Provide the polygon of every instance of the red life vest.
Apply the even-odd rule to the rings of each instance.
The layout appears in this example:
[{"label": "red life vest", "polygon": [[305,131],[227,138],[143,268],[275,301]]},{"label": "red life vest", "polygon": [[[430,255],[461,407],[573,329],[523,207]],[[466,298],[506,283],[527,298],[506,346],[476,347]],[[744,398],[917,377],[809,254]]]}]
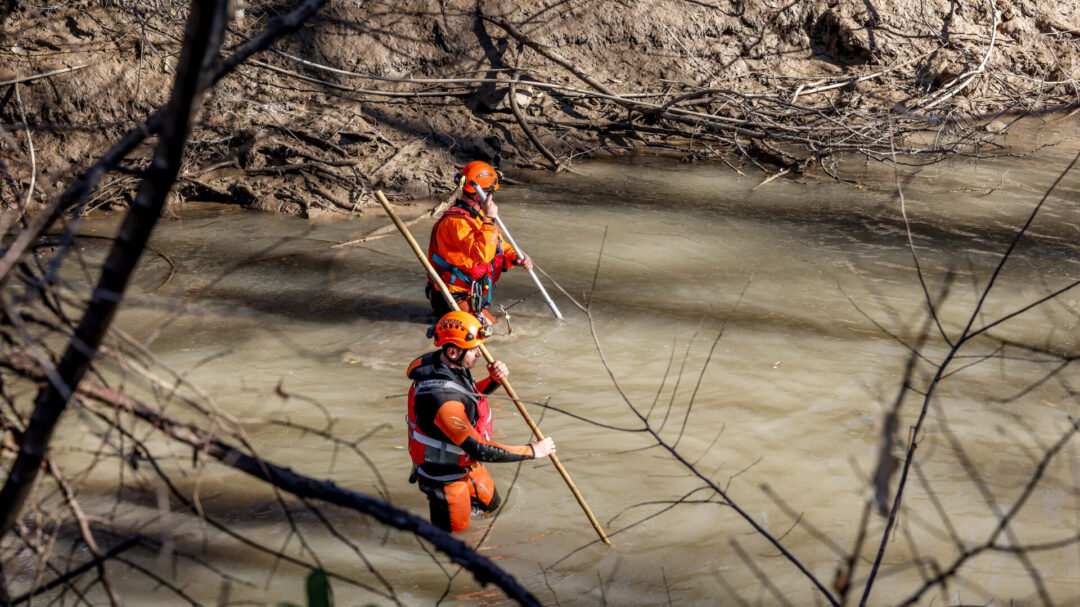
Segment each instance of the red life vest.
[{"label": "red life vest", "polygon": [[[410,455],[414,463],[418,465],[426,464],[453,465],[461,467],[467,467],[475,463],[461,448],[445,440],[445,436],[433,437],[421,431],[416,415],[416,398],[436,398],[429,393],[434,389],[455,391],[461,395],[460,399],[465,405],[469,421],[484,439],[490,441],[493,427],[493,417],[486,397],[477,393],[474,385],[471,389],[456,382],[444,379],[425,379],[414,382],[408,393],[408,443]],[[432,426],[432,420],[426,420],[425,426]]]}]

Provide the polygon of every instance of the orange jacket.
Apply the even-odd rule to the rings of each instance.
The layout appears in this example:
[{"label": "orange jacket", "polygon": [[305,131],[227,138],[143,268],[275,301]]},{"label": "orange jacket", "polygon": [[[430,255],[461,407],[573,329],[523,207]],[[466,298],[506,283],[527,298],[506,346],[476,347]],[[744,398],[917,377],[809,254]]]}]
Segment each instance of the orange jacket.
[{"label": "orange jacket", "polygon": [[[459,203],[447,210],[432,228],[428,251],[428,257],[452,293],[468,292],[472,283],[489,276],[492,284],[498,280],[501,273],[517,262],[519,254],[507,243],[503,242],[499,229],[492,219],[486,217],[483,213],[463,203]],[[451,266],[460,272],[455,272],[446,266]]]}]

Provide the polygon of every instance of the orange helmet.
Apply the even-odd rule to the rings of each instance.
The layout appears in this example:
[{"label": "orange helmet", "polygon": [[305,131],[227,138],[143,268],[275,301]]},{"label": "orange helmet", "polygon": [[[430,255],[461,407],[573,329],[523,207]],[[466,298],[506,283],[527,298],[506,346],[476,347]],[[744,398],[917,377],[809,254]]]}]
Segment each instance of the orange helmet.
[{"label": "orange helmet", "polygon": [[465,192],[470,193],[475,193],[475,189],[471,184],[475,182],[488,193],[499,190],[499,179],[502,175],[488,163],[481,161],[472,161],[462,168],[457,177],[457,182],[461,184]]},{"label": "orange helmet", "polygon": [[450,344],[468,350],[484,342],[490,333],[490,329],[473,315],[462,311],[450,311],[436,323],[434,331],[434,344],[439,347]]}]

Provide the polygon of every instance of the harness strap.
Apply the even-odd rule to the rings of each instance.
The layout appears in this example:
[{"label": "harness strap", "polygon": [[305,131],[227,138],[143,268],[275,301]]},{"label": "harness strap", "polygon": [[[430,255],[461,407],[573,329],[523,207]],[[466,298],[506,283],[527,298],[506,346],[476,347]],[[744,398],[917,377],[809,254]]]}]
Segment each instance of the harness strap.
[{"label": "harness strap", "polygon": [[467,474],[467,471],[464,472],[446,475],[430,475],[424,471],[423,467],[418,467],[417,472],[419,476],[435,481],[442,482],[447,482],[456,480],[461,478]]},{"label": "harness strap", "polygon": [[466,453],[455,445],[434,439],[423,434],[411,427],[410,435],[413,439],[427,446],[438,449],[442,452],[450,453],[456,456],[463,455]]},{"label": "harness strap", "polygon": [[479,395],[476,391],[467,388],[456,382],[450,380],[436,379],[429,379],[417,382],[416,387],[415,394],[427,393],[435,389],[443,388],[453,390],[472,397],[475,401]]},{"label": "harness strap", "polygon": [[451,264],[439,255],[433,252],[431,255],[431,259],[444,270],[449,272],[452,276],[467,285],[475,282],[458,267]]},{"label": "harness strap", "polygon": [[[462,456],[467,456],[463,450],[451,443],[437,440],[422,433],[412,421],[407,419],[409,429],[408,433],[409,439],[424,446],[423,459],[425,463],[457,465]],[[441,480],[426,474],[420,468],[419,473],[424,476],[436,480]]]},{"label": "harness strap", "polygon": [[491,275],[486,275],[478,280],[474,280],[466,274],[457,266],[452,265],[436,253],[431,253],[431,258],[439,267],[448,272],[453,278],[470,287],[470,298],[475,300],[483,305],[478,306],[474,305],[474,309],[479,309],[490,305],[493,289],[494,291],[494,282]]}]

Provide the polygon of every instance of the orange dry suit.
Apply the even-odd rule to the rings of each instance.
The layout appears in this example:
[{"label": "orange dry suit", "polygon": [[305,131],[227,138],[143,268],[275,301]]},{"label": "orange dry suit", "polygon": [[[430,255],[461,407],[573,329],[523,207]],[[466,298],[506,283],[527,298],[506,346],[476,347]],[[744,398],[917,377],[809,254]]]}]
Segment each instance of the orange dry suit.
[{"label": "orange dry suit", "polygon": [[447,484],[462,478],[479,462],[510,462],[532,459],[534,455],[531,446],[506,446],[491,441],[492,418],[485,394],[493,392],[500,384],[489,377],[475,383],[467,369],[448,366],[441,361],[441,350],[420,356],[410,364],[406,375],[414,382],[408,393],[408,442],[410,455],[417,468],[417,473],[423,484]]},{"label": "orange dry suit", "polygon": [[492,220],[466,202],[460,201],[444,213],[432,228],[428,251],[428,257],[455,299],[468,299],[473,314],[489,305],[495,284],[503,271],[507,270],[518,262],[518,253],[508,244],[503,242],[499,229]]}]

